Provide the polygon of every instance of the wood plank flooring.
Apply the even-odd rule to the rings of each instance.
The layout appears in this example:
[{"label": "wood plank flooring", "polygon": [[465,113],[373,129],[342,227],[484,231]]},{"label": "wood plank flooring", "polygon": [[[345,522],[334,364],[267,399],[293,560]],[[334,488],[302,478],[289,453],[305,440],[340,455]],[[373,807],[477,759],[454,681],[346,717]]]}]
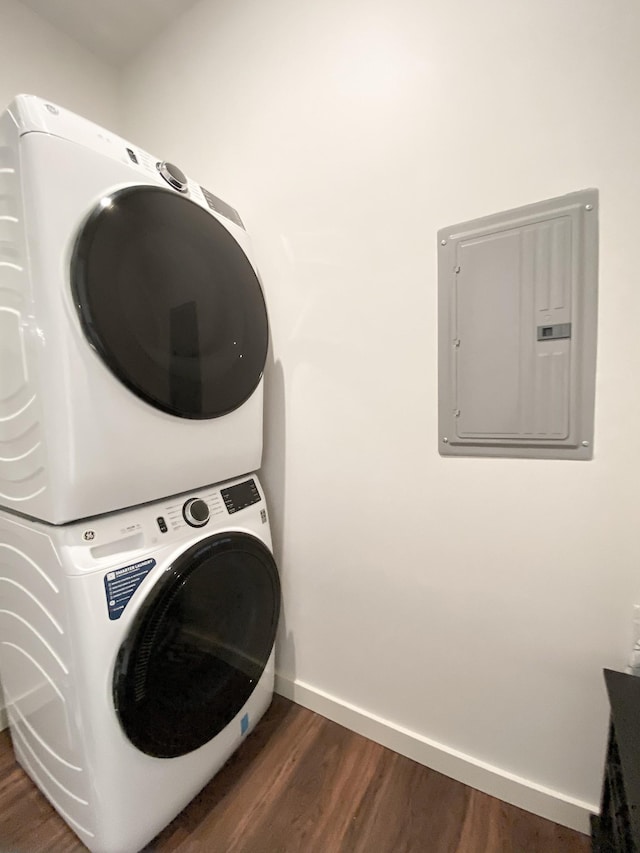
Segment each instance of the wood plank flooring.
[{"label": "wood plank flooring", "polygon": [[[397,754],[278,696],[261,722],[219,774],[173,822],[146,848],[147,853],[364,853],[589,853],[589,838],[484,795]],[[15,763],[7,731],[0,734],[0,850],[7,853],[76,853],[86,850]]]}]

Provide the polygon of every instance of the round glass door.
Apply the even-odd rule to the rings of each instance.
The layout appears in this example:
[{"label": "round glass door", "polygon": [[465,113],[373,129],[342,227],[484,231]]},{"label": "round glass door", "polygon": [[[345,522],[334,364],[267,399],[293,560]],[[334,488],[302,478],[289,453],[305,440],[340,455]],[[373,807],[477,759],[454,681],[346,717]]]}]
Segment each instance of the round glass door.
[{"label": "round glass door", "polygon": [[280,607],[280,585],[277,569],[270,551],[256,537],[236,532],[209,536],[179,556],[143,603],[117,656],[113,682],[114,707],[125,734],[139,750],[154,757],[169,758],[186,754],[211,740],[237,715],[252,693],[268,661],[274,643]]},{"label": "round glass door", "polygon": [[195,203],[167,189],[139,185],[119,191],[103,198],[84,226],[76,242],[71,263],[71,290],[85,335],[114,375],[140,398],[159,409],[180,417],[195,419],[215,418],[232,411],[244,403],[257,387],[263,373],[268,345],[268,322],[262,290],[253,267],[239,244],[219,221]]}]

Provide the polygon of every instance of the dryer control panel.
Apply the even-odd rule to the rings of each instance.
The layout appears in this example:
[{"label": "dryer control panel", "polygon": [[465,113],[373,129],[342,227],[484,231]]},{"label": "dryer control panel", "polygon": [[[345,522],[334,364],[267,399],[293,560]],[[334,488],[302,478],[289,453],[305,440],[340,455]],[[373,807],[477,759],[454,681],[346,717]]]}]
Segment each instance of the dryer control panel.
[{"label": "dryer control panel", "polygon": [[245,226],[238,212],[231,206],[184,174],[180,168],[166,161],[161,161],[156,157],[106,129],[62,107],[32,95],[18,95],[11,105],[12,119],[18,126],[20,135],[32,132],[44,132],[79,144],[138,169],[155,178],[161,176],[166,183],[178,192],[186,194],[201,207],[205,207],[245,230]]}]

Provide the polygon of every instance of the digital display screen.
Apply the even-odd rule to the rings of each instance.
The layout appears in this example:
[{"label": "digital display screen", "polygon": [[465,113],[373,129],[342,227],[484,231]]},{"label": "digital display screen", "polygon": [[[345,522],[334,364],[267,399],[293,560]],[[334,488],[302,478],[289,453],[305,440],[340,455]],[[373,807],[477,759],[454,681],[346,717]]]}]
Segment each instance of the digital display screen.
[{"label": "digital display screen", "polygon": [[244,225],[237,211],[226,203],[201,186],[201,189],[208,206],[213,210],[231,220],[244,229]]},{"label": "digital display screen", "polygon": [[230,515],[249,506],[260,501],[260,496],[254,480],[250,479],[234,486],[221,490],[221,496]]}]

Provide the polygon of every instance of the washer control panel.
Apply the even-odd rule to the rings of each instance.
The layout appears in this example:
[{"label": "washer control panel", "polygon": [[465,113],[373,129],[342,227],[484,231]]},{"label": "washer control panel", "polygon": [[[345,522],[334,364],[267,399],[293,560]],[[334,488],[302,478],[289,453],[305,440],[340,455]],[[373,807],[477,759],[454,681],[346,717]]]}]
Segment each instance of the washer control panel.
[{"label": "washer control panel", "polygon": [[[214,486],[205,487],[193,493],[182,493],[167,502],[163,501],[95,518],[85,519],[63,527],[60,533],[62,545],[75,549],[72,573],[80,575],[97,567],[113,572],[112,566],[126,567],[132,575],[149,565],[146,561],[157,559],[156,549],[184,541],[196,541],[220,531],[246,527],[256,530],[267,522],[267,512],[259,480],[255,474]],[[114,594],[107,597],[115,601]]]},{"label": "washer control panel", "polygon": [[182,510],[185,521],[192,527],[202,527],[208,523],[210,516],[210,512],[209,507],[205,501],[197,497],[188,499],[184,504]]},{"label": "washer control panel", "polygon": [[221,489],[220,493],[228,513],[231,514],[246,508],[260,501],[260,495],[253,479],[250,479],[236,485]]}]

